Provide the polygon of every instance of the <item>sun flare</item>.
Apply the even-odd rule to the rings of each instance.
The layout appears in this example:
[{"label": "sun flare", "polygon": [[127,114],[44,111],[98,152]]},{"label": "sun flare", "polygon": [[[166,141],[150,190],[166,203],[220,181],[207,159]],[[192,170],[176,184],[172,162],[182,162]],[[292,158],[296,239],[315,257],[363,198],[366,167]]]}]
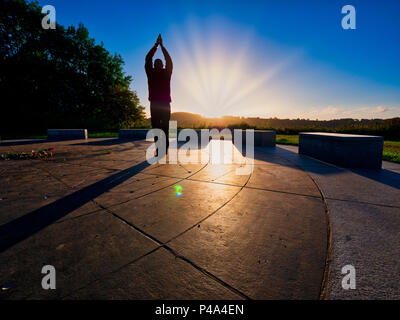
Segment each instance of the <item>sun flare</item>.
[{"label": "sun flare", "polygon": [[210,34],[198,27],[193,27],[187,35],[184,31],[176,32],[174,40],[177,46],[177,55],[175,67],[174,92],[175,101],[174,108],[182,111],[194,110],[198,113],[208,117],[219,117],[225,115],[237,114],[242,110],[253,106],[254,102],[260,103],[260,92],[265,91],[268,82],[287,64],[288,60],[276,62],[272,65],[256,58],[255,47],[252,43],[252,37],[245,33],[239,35],[235,32],[235,39],[234,43],[226,36],[214,32]]}]

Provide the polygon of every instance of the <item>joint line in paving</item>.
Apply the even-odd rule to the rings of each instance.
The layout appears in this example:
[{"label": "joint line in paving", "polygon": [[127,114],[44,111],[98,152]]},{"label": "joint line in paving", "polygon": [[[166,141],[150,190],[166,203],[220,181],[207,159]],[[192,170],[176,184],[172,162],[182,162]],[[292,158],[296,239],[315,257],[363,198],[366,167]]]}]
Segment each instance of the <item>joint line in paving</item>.
[{"label": "joint line in paving", "polygon": [[[236,187],[243,187],[247,189],[252,189],[271,192],[280,193],[298,196],[308,197],[320,199],[320,196],[311,195],[298,193],[279,190],[276,190],[267,188],[255,187],[244,185],[226,183],[220,182],[213,180],[202,180],[190,177],[188,177],[184,179],[186,179],[192,181],[208,183],[222,185]],[[180,179],[185,180],[180,177],[173,176],[161,174],[147,173],[143,173],[143,174],[156,176],[160,176],[170,178]]]},{"label": "joint line in paving", "polygon": [[[125,223],[144,236],[150,240],[156,243],[158,247],[136,259],[126,264],[111,272],[110,273],[116,272],[127,266],[136,262],[148,255],[156,251],[161,248],[165,249],[177,258],[181,259],[207,276],[213,280],[218,282],[226,288],[235,293],[246,299],[250,299],[248,296],[238,290],[205,269],[199,266],[189,259],[183,256],[178,254],[170,247],[166,244],[172,240],[170,240],[164,243],[130,222],[120,216],[107,208],[102,207],[113,216],[118,219]],[[212,215],[209,216],[201,220],[203,221]]]},{"label": "joint line in paving", "polygon": [[64,295],[60,297],[61,300],[70,296],[74,293],[86,288],[96,282],[108,275],[118,272],[129,265],[134,263],[151,254],[161,248],[161,246],[157,246],[157,247],[144,254],[125,264],[124,264],[116,269],[102,275],[102,276],[95,279],[78,288],[75,289]]},{"label": "joint line in paving", "polygon": [[250,174],[245,184],[228,200],[218,208],[208,215],[199,221],[195,224],[185,230],[179,234],[175,236],[166,242],[167,243],[168,243],[179,237],[197,226],[212,216],[225,206],[235,198],[245,187],[249,180],[250,180],[251,174]]},{"label": "joint line in paving", "polygon": [[[154,250],[153,252],[162,247],[168,250],[172,254],[176,257],[188,263],[215,281],[219,282],[220,284],[244,298],[246,299],[250,299],[248,296],[233,287],[206,270],[202,268],[189,259],[183,256],[179,255],[171,248],[166,244],[187,232],[213,215],[227,204],[237,196],[243,189],[249,180],[252,174],[250,174],[244,186],[227,201],[221,206],[204,218],[199,221],[195,224],[176,236],[164,243],[130,222],[120,216],[114,212],[107,208],[96,202],[97,205],[101,207],[108,212],[113,216],[118,219],[122,221],[147,238],[156,243],[159,247]],[[208,164],[207,165],[198,170],[196,173],[205,168]],[[133,263],[137,261],[136,259]],[[181,180],[188,179],[186,178]]]},{"label": "joint line in paving", "polygon": [[305,170],[297,164],[290,160],[286,159],[287,161],[291,162],[298,168],[304,172],[309,177],[316,187],[320,194],[320,197],[324,205],[325,213],[327,221],[327,243],[325,259],[325,266],[320,288],[320,299],[327,299],[328,286],[329,282],[329,276],[331,267],[332,257],[332,229],[330,216],[330,212],[327,204],[325,195],[322,190],[314,179],[309,173],[309,172]]},{"label": "joint line in paving", "polygon": [[340,199],[336,198],[326,197],[327,200],[331,200],[338,201],[354,203],[370,205],[375,206],[377,206],[389,208],[393,208],[400,209],[400,206],[393,205],[381,204],[368,202],[355,200],[347,199]]},{"label": "joint line in paving", "polygon": [[[98,207],[99,207],[99,210],[95,210],[91,212],[74,217],[64,219],[60,221],[54,222],[57,223],[62,223],[69,220],[76,219],[87,216],[92,214],[97,213],[101,210],[108,209],[131,201],[136,200],[151,194],[155,192],[157,192],[172,186],[186,179],[180,179],[180,180],[173,182],[173,183],[150,192],[136,197],[135,198],[120,202],[106,207],[95,201],[94,199],[90,200],[93,203]],[[195,174],[205,168],[207,166],[205,166],[200,169],[193,174]],[[72,188],[65,183],[66,182],[60,181],[67,186],[67,187]]]}]

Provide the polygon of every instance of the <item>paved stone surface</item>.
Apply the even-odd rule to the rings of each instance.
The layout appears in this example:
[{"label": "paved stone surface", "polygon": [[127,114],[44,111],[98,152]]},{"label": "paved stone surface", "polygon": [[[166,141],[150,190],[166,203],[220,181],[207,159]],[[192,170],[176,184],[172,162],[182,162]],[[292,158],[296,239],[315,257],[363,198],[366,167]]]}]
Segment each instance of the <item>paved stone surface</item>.
[{"label": "paved stone surface", "polygon": [[[285,158],[308,173],[315,181],[323,193],[329,210],[331,226],[330,274],[326,292],[327,298],[334,299],[400,299],[400,202],[400,165],[383,161],[383,170],[348,170],[331,165],[297,154],[297,147],[289,146],[280,146],[275,149],[264,149],[264,153]],[[342,285],[342,280],[344,276],[341,272],[343,266],[350,264],[354,266],[356,271],[356,290],[343,290]]]},{"label": "paved stone surface", "polygon": [[246,188],[228,204],[214,215],[186,233],[171,242],[171,247],[180,254],[188,258],[253,299],[299,299],[303,298],[318,299],[322,280],[326,249],[326,224],[323,205],[319,199],[315,199],[261,190],[254,190]]},{"label": "paved stone surface", "polygon": [[[11,142],[6,145],[0,143],[0,153],[8,151],[28,151],[51,147],[56,147],[56,157],[51,160],[1,161],[0,167],[0,285],[13,284],[10,289],[0,293],[1,299],[176,299],[316,299],[320,297],[324,276],[328,244],[328,223],[325,204],[314,180],[289,157],[266,150],[256,151],[253,171],[243,175],[237,175],[236,169],[243,169],[245,158],[235,150],[235,164],[224,164],[215,151],[226,147],[231,141],[211,142],[211,148],[178,153],[178,158],[187,157],[194,161],[190,164],[180,162],[149,165],[144,158],[150,142],[111,139],[82,140],[50,142],[42,141]],[[54,265],[57,271],[57,290],[43,290],[41,286],[41,268],[47,264]],[[175,184],[183,187],[182,195],[178,197],[174,189]],[[210,157],[209,161],[200,161],[203,156]]]}]

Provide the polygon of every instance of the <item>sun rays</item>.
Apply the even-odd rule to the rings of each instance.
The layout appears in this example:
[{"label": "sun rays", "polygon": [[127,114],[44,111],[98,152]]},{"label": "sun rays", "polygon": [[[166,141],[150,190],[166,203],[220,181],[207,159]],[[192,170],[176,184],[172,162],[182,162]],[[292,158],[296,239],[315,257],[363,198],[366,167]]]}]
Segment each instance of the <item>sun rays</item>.
[{"label": "sun rays", "polygon": [[184,110],[197,110],[197,113],[210,117],[216,117],[232,114],[232,110],[250,108],[255,96],[259,96],[261,92],[265,90],[271,80],[289,63],[290,59],[285,58],[277,62],[266,61],[257,57],[257,47],[252,38],[251,33],[242,31],[239,35],[237,30],[230,31],[213,28],[202,28],[198,25],[192,25],[186,30],[175,30],[173,40],[176,46],[176,56],[174,87],[175,107]]}]

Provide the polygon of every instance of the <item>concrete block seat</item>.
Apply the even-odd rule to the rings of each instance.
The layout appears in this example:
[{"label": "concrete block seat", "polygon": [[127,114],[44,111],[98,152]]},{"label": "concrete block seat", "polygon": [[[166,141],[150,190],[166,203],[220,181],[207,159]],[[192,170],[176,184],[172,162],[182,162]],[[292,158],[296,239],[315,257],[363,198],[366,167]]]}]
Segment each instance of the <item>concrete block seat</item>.
[{"label": "concrete block seat", "polygon": [[377,136],[346,134],[327,133],[317,132],[303,132],[299,134],[299,153],[330,163],[343,167],[354,168],[358,168],[381,169],[382,165],[383,137]]},{"label": "concrete block seat", "polygon": [[47,131],[47,135],[49,140],[59,140],[78,139],[87,139],[88,137],[87,129],[48,129]]},{"label": "concrete block seat", "polygon": [[[264,131],[260,130],[254,130],[254,146],[260,146],[275,147],[276,139],[276,135],[275,131],[271,130]],[[119,139],[137,139],[139,140],[146,139],[146,136],[149,129],[119,129]],[[222,133],[221,137],[225,140],[233,140],[233,131],[232,134],[225,137]],[[197,135],[199,139],[198,141],[200,144],[201,138],[201,130],[196,128]],[[246,141],[246,133],[244,129],[242,132],[242,142],[245,143]],[[209,139],[212,137],[217,138],[215,137],[219,136],[212,132]],[[178,136],[181,131],[183,130],[178,130]],[[170,138],[176,138],[171,136],[170,136]]]},{"label": "concrete block seat", "polygon": [[[120,129],[119,132],[119,138],[122,139],[136,139],[141,140],[146,139],[147,134],[150,129]],[[201,129],[195,129],[196,132],[200,143],[201,135]],[[176,138],[176,135],[172,135],[170,132],[170,138]],[[180,128],[178,131],[177,129],[177,134],[179,135],[182,130]],[[227,140],[232,139],[229,137],[227,137]],[[217,136],[215,135],[210,135],[213,136]]]},{"label": "concrete block seat", "polygon": [[[276,132],[273,130],[254,130],[254,146],[267,147],[275,147],[276,145]],[[246,132],[244,129],[242,132],[242,143],[246,145]]]},{"label": "concrete block seat", "polygon": [[122,139],[129,139],[142,140],[146,139],[147,131],[148,133],[149,129],[119,129],[119,138]]},{"label": "concrete block seat", "polygon": [[272,130],[255,130],[254,133],[254,145],[257,146],[275,147],[276,143],[276,132]]}]

